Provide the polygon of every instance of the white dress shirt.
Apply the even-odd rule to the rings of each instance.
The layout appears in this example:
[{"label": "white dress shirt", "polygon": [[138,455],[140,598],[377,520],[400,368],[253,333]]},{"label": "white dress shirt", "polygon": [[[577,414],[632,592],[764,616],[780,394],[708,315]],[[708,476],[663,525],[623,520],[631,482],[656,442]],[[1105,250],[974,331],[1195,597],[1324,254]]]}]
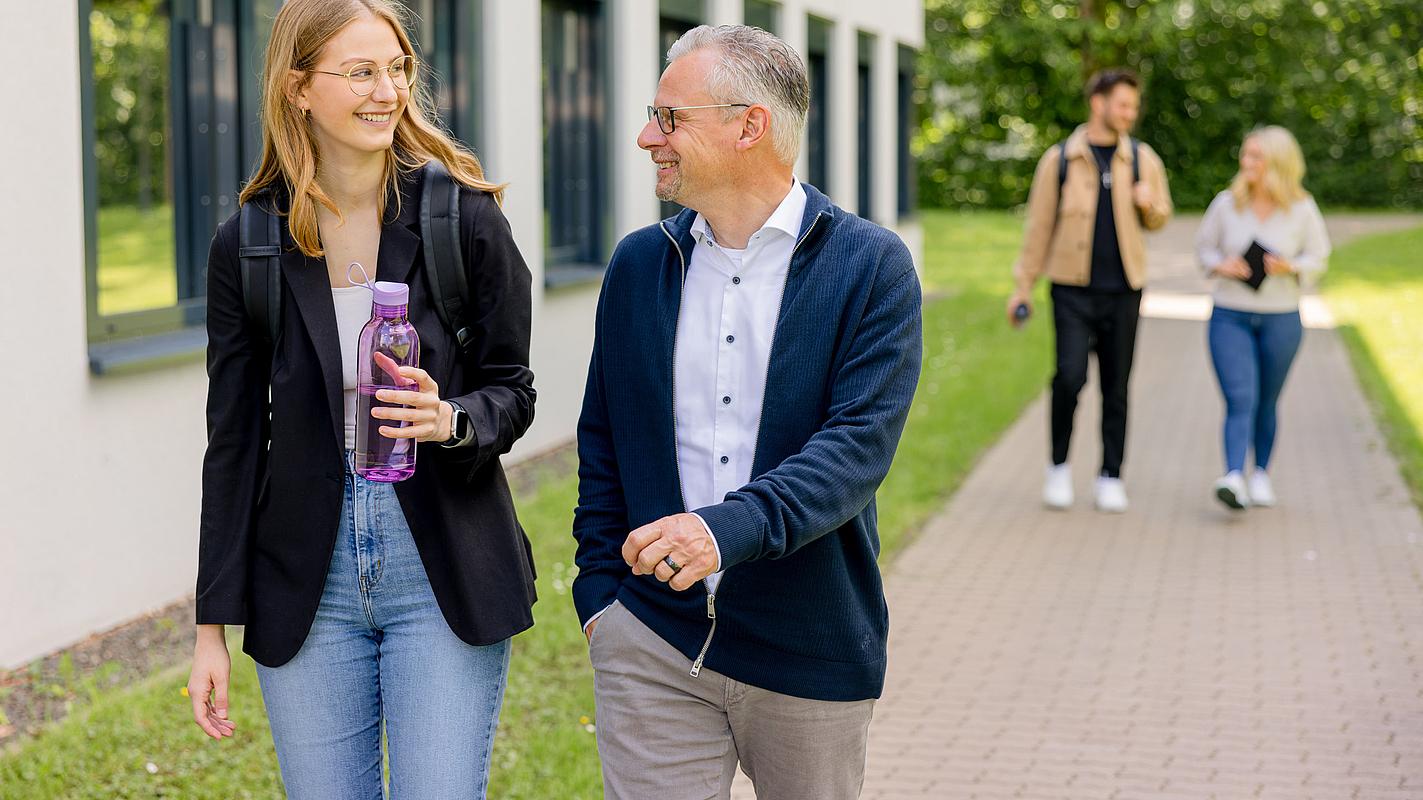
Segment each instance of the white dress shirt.
[{"label": "white dress shirt", "polygon": [[[788,193],[744,249],[730,249],[718,244],[709,223],[698,213],[690,229],[695,241],[687,271],[677,324],[674,365],[674,404],[678,466],[686,510],[722,503],[724,496],[750,482],[772,345],[791,259],[798,238],[807,200],[804,188],[793,178]],[[723,574],[719,571],[705,579],[713,593]],[[603,614],[605,609],[589,619],[584,630]]]},{"label": "white dress shirt", "polygon": [[[730,249],[719,244],[707,220],[698,213],[690,230],[696,240],[690,259],[677,326],[674,371],[674,397],[678,466],[687,510],[713,505],[750,481],[772,344],[790,263],[806,205],[806,193],[794,178],[787,194],[761,228],[751,236],[745,249]],[[706,580],[713,592],[722,576],[719,571]]]}]

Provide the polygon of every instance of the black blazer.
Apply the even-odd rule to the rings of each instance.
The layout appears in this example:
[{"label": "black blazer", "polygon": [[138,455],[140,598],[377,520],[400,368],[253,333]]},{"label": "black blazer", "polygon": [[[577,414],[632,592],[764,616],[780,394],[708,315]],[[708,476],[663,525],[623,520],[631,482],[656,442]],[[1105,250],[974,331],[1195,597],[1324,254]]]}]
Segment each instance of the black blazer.
[{"label": "black blazer", "polygon": [[[234,214],[217,229],[208,258],[208,445],[204,460],[196,615],[198,624],[245,624],[244,650],[265,666],[279,666],[292,658],[303,644],[315,616],[338,531],[344,479],[342,369],[334,307],[324,260],[307,258],[297,249],[283,220],[281,268],[284,290],[278,337],[268,356],[246,315],[240,286],[238,215]],[[420,442],[415,474],[395,487],[435,596],[452,631],[471,645],[493,644],[530,627],[535,596],[532,552],[518,521],[499,459],[533,422],[535,396],[529,364],[531,275],[513,240],[508,221],[489,193],[461,190],[460,223],[470,300],[465,316],[476,336],[469,357],[460,360],[454,339],[437,317],[424,275],[419,219],[420,171],[402,177],[399,216],[383,225],[375,278],[410,285],[410,318],[421,338],[421,366],[438,382],[442,398],[457,402],[468,412],[475,434],[472,443],[454,449]],[[387,220],[396,215],[394,197],[387,204]]]}]

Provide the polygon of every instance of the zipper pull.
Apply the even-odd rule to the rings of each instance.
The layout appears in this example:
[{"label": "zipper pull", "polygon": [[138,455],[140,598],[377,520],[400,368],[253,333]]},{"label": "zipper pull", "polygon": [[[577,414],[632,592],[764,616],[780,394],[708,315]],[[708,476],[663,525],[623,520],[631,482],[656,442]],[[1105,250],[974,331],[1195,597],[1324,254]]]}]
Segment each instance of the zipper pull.
[{"label": "zipper pull", "polygon": [[715,620],[716,618],[715,601],[715,593],[709,593],[707,597],[707,618]]},{"label": "zipper pull", "polygon": [[697,659],[694,661],[690,671],[690,677],[694,678],[698,678],[705,656],[699,655]]}]

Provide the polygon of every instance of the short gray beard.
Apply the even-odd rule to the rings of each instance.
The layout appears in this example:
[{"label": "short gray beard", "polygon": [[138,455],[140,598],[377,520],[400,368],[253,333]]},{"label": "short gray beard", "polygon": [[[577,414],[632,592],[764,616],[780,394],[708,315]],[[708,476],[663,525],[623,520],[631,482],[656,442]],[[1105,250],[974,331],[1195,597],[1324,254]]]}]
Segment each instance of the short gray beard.
[{"label": "short gray beard", "polygon": [[677,202],[682,193],[682,180],[679,167],[679,174],[674,177],[664,188],[664,184],[659,181],[655,190],[655,195],[659,200],[669,202]]}]

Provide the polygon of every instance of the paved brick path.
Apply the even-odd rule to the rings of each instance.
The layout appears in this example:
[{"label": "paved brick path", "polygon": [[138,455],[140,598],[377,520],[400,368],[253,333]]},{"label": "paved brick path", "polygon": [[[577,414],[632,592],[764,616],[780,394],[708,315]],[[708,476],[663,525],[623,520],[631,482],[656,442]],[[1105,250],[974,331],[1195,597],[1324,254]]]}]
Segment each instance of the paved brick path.
[{"label": "paved brick path", "polygon": [[[1151,239],[1154,275],[1137,353],[1126,475],[1133,508],[1121,517],[1102,516],[1091,509],[1090,482],[1099,453],[1094,385],[1084,391],[1073,454],[1079,503],[1066,514],[1044,511],[1038,501],[1047,443],[1045,403],[1037,400],[980,463],[945,509],[891,566],[887,581],[892,623],[888,687],[873,724],[864,798],[1422,798],[1423,781],[1423,527],[1364,403],[1338,336],[1326,327],[1309,330],[1285,393],[1274,477],[1281,506],[1231,516],[1210,496],[1210,483],[1221,471],[1218,433],[1222,407],[1205,350],[1203,281],[1194,276],[1189,246],[1195,221],[1187,218]],[[1417,221],[1366,217],[1330,220],[1336,244],[1351,234]],[[1314,302],[1306,315],[1313,325],[1329,320]],[[743,779],[737,798],[751,797]]]}]

